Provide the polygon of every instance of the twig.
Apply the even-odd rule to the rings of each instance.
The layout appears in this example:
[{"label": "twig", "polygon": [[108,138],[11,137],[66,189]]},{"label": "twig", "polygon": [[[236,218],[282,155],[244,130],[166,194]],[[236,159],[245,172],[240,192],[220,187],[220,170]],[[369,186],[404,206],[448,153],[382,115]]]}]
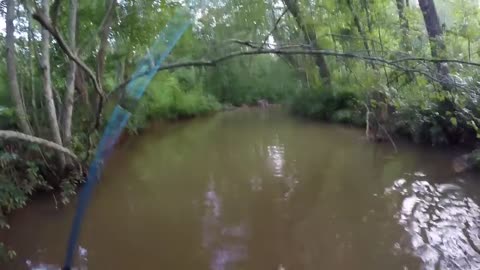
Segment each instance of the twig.
[{"label": "twig", "polygon": [[288,8],[285,8],[279,17],[275,22],[273,27],[269,33],[268,34],[263,41],[261,46],[259,47],[262,48],[265,46],[268,39],[273,33],[273,32],[277,30],[278,25],[283,17],[288,11]]},{"label": "twig", "polygon": [[[398,153],[398,149],[396,145],[396,144],[391,136],[384,126],[383,124],[379,123],[378,119],[375,119],[376,123],[377,123],[378,127],[380,127],[386,135],[392,145],[394,149],[395,153]],[[371,113],[367,104],[365,103],[363,103],[366,109],[366,134],[367,140],[370,140],[370,134],[369,136],[370,130],[370,115],[374,113]],[[377,117],[374,114],[375,118]]]},{"label": "twig", "polygon": [[396,145],[394,141],[387,130],[386,129],[383,124],[378,123],[379,126],[384,132],[391,143],[394,149],[395,153],[398,153],[398,150]]},{"label": "twig", "polygon": [[52,193],[53,199],[54,199],[55,209],[58,210],[58,204],[55,194],[56,193]]},{"label": "twig", "polygon": [[370,130],[370,112],[369,108],[366,103],[363,103],[366,109],[366,137],[368,141],[370,136],[370,134],[369,136]]}]

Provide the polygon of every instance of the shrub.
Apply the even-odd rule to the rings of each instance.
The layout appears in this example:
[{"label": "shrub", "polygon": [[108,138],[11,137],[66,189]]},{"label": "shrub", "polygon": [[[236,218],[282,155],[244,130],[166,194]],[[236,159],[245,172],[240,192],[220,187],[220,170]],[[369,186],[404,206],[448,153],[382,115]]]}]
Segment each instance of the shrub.
[{"label": "shrub", "polygon": [[306,117],[321,120],[345,123],[353,123],[358,124],[363,121],[356,115],[360,115],[357,112],[361,109],[359,100],[356,94],[352,92],[346,91],[324,90],[307,89],[299,92],[293,99],[290,104],[291,111],[295,114]]}]

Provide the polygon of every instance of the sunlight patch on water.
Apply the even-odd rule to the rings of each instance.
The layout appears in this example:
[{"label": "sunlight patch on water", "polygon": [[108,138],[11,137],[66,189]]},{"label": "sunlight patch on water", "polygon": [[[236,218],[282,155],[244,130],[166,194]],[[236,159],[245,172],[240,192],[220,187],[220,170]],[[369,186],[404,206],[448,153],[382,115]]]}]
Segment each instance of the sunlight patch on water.
[{"label": "sunlight patch on water", "polygon": [[399,224],[404,227],[407,236],[401,244],[401,249],[421,259],[422,263],[422,269],[429,270],[439,269],[458,270],[469,270],[480,269],[480,208],[477,203],[466,195],[462,187],[451,183],[438,184],[429,182],[424,173],[414,173],[415,178],[413,182],[408,182],[404,179],[400,179],[394,182],[393,186],[385,190],[387,195],[396,193],[402,195],[402,200],[400,209],[396,216]]},{"label": "sunlight patch on water", "polygon": [[277,135],[275,139],[275,144],[267,146],[268,158],[268,163],[271,168],[273,172],[273,176],[278,177],[282,177],[284,176],[285,154],[285,146],[279,143],[279,139]]}]

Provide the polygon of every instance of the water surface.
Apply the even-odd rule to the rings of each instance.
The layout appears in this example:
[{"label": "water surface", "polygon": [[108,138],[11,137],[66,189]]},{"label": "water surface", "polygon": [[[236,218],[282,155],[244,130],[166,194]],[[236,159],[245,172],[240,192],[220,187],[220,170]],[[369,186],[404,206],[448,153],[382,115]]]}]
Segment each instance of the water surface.
[{"label": "water surface", "polygon": [[[315,269],[357,270],[412,269],[480,269],[480,184],[474,175],[454,175],[450,163],[452,153],[398,142],[399,153],[395,154],[389,144],[374,145],[365,141],[363,130],[294,119],[279,110],[239,110],[175,125],[166,132],[154,129],[120,146],[108,164],[100,185],[96,190],[84,224],[76,262],[77,269],[193,269],[227,270],[256,269],[262,270]],[[54,197],[49,196],[34,200],[27,208],[17,211],[11,218],[12,228],[6,236],[6,241],[18,254],[16,260],[1,269],[59,269],[64,255],[66,242],[74,210],[74,204],[56,209]]]}]

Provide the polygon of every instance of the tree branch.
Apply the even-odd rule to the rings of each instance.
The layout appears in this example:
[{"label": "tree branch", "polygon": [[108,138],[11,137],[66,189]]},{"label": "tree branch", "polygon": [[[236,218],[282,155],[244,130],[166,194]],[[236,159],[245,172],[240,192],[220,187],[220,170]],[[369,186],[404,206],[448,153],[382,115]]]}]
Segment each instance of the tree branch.
[{"label": "tree branch", "polygon": [[[51,23],[49,19],[43,13],[37,9],[32,17],[42,25],[53,37],[70,60],[74,61],[77,65],[85,71],[92,81],[94,85],[95,90],[99,96],[99,104],[103,104],[105,97],[103,90],[101,85],[97,79],[95,73],[71,50],[62,36],[58,31]],[[95,127],[98,127],[100,122],[102,105],[98,107],[95,118]]]},{"label": "tree branch", "polygon": [[68,155],[74,159],[78,161],[78,157],[72,152],[69,149],[62,146],[51,141],[46,140],[41,138],[25,134],[20,132],[8,130],[0,130],[0,140],[18,140],[43,146]]},{"label": "tree branch", "polygon": [[[366,61],[374,62],[388,66],[408,72],[412,72],[420,74],[436,82],[442,83],[442,81],[429,74],[424,70],[414,69],[400,65],[400,62],[409,61],[419,61],[435,63],[440,62],[449,62],[465,64],[465,65],[480,66],[480,63],[470,62],[452,59],[438,59],[415,57],[390,60],[378,57],[359,54],[346,52],[339,52],[327,50],[319,50],[311,49],[306,46],[301,46],[301,49],[287,49],[283,48],[267,49],[258,49],[258,47],[251,42],[243,41],[233,41],[235,42],[250,47],[256,50],[247,50],[234,52],[211,60],[201,60],[176,63],[164,65],[158,68],[157,72],[174,69],[188,67],[211,67],[236,57],[266,54],[287,55],[320,55],[341,57],[358,59]],[[145,76],[149,71],[146,72],[123,82],[111,92],[114,92],[125,87],[129,83],[137,78]]]},{"label": "tree branch", "polygon": [[261,46],[259,47],[263,48],[266,44],[266,41],[267,43],[269,37],[273,34],[273,32],[277,30],[278,25],[283,17],[288,11],[288,8],[285,8],[277,20],[276,20],[272,29],[264,39]]},{"label": "tree branch", "polygon": [[431,58],[415,57],[408,57],[404,58],[398,59],[390,61],[393,63],[397,63],[409,61],[420,61],[436,63],[452,63],[463,64],[467,65],[480,67],[480,63],[467,61],[452,59],[435,59]]}]

